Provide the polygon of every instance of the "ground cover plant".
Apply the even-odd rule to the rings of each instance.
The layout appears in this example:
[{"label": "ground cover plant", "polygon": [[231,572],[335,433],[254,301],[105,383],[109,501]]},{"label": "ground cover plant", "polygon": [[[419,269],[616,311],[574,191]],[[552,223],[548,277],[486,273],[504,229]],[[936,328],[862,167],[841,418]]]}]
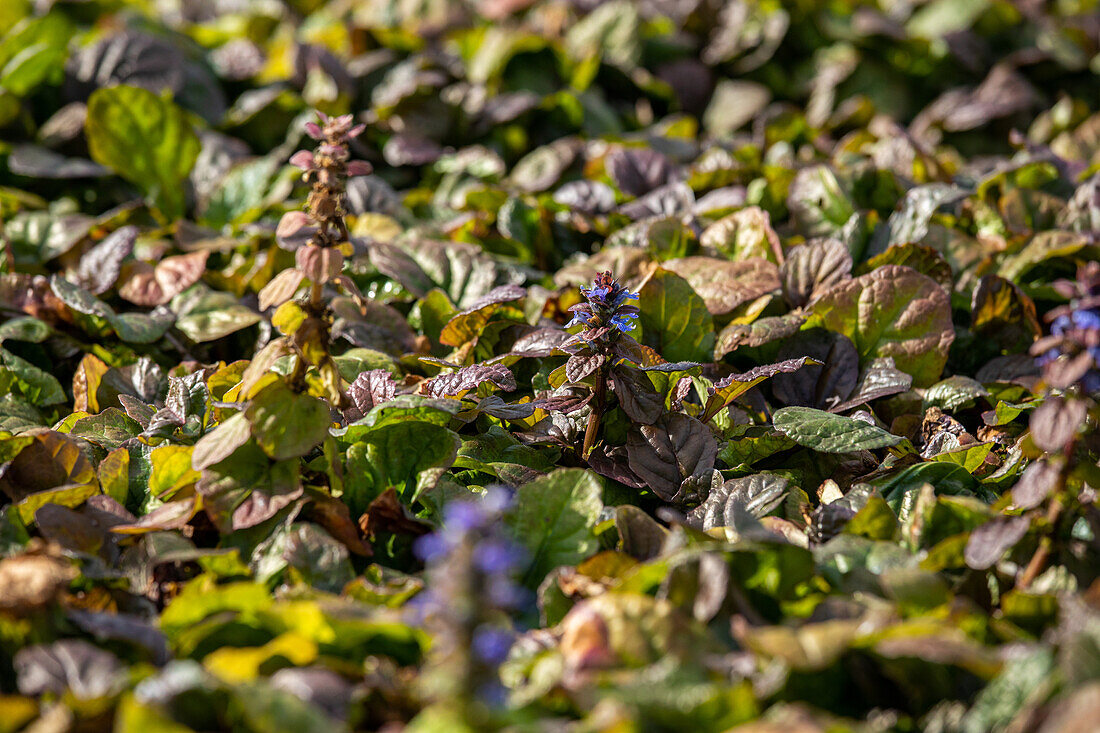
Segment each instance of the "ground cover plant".
[{"label": "ground cover plant", "polygon": [[210,731],[1033,731],[1090,730],[1100,712],[1100,101],[1100,15],[1095,2],[718,2],[714,0],[230,1],[6,0],[0,4],[0,593],[0,730]]}]

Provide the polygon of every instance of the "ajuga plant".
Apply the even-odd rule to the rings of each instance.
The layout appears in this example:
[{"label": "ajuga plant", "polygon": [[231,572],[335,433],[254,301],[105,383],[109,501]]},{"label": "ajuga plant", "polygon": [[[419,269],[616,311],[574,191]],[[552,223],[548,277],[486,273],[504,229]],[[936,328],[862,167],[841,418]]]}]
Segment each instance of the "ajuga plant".
[{"label": "ajuga plant", "polygon": [[[325,395],[332,404],[343,407],[347,402],[338,371],[329,354],[329,346],[332,318],[325,295],[326,284],[332,284],[340,287],[356,298],[362,297],[352,280],[340,274],[345,258],[353,253],[346,221],[346,184],[348,177],[368,174],[371,169],[367,162],[350,160],[350,142],[364,130],[364,125],[353,125],[352,115],[333,117],[318,112],[318,121],[305,124],[305,132],[318,143],[313,151],[300,150],[289,161],[303,170],[303,179],[312,185],[304,211],[288,212],[280,222],[277,233],[281,245],[295,250],[296,266],[277,275],[260,293],[260,307],[278,306],[272,321],[292,342],[297,358],[289,383],[303,392],[308,368],[316,367]],[[291,300],[304,283],[309,285],[302,298]]]},{"label": "ajuga plant", "polygon": [[566,326],[584,325],[584,329],[567,346],[572,353],[565,366],[565,376],[571,382],[578,382],[591,375],[593,382],[591,397],[591,407],[582,445],[582,454],[586,459],[593,449],[606,404],[608,380],[613,368],[617,374],[631,368],[631,364],[641,361],[642,354],[638,343],[629,334],[640,311],[626,301],[638,299],[638,294],[630,292],[607,271],[597,275],[590,288],[581,288],[586,301],[571,307],[573,317]]},{"label": "ajuga plant", "polygon": [[[655,350],[639,343],[632,335],[641,309],[628,301],[639,299],[639,293],[628,291],[609,271],[597,274],[590,287],[580,289],[585,301],[571,307],[573,317],[566,327],[580,325],[585,327],[562,347],[572,353],[560,373],[565,382],[588,387],[588,395],[569,404],[568,411],[591,406],[578,452],[593,470],[626,485],[649,490],[664,500],[687,505],[706,495],[711,482],[716,480],[717,433],[712,424],[730,403],[767,378],[781,372],[791,372],[816,361],[806,357],[761,366],[742,374],[728,374],[714,381],[698,382],[706,387],[699,393],[695,380],[705,368],[697,362],[668,362]],[[604,423],[614,424],[613,434],[600,439]]]},{"label": "ajuga plant", "polygon": [[505,532],[502,520],[511,498],[509,490],[491,485],[479,499],[451,502],[445,509],[441,529],[418,539],[414,550],[427,566],[428,589],[417,597],[416,608],[425,625],[434,634],[428,667],[422,679],[424,694],[453,722],[474,730],[494,729],[494,713],[503,701],[504,690],[497,674],[516,636],[510,619],[528,600],[528,592],[516,583],[516,575],[526,563],[526,553]]},{"label": "ajuga plant", "polygon": [[1094,505],[1094,491],[1086,487],[1097,484],[1097,457],[1100,447],[1095,428],[1100,415],[1097,404],[1100,393],[1100,263],[1094,261],[1079,267],[1077,280],[1057,280],[1053,287],[1071,302],[1050,312],[1050,334],[1034,343],[1031,350],[1036,357],[1047,392],[1043,402],[1032,415],[1030,425],[1032,443],[1046,453],[1027,468],[1013,492],[1013,503],[1018,509],[1031,510],[1045,506],[1040,525],[1042,535],[1037,548],[1018,579],[1017,586],[1027,589],[1046,568],[1053,552],[1067,549],[1075,523],[1082,518],[1095,529],[1100,527],[1100,515]]}]

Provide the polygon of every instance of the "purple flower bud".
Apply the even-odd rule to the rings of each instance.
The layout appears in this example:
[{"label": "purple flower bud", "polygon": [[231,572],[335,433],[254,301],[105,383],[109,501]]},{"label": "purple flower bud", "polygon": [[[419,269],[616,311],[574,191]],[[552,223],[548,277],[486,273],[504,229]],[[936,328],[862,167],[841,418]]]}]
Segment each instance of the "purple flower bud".
[{"label": "purple flower bud", "polygon": [[293,154],[289,160],[290,164],[295,166],[304,170],[309,170],[313,168],[314,162],[314,157],[312,152],[307,150],[301,150]]},{"label": "purple flower bud", "polygon": [[371,165],[365,161],[355,160],[357,161],[350,161],[347,165],[347,172],[349,176],[356,176],[369,175],[373,170]]},{"label": "purple flower bud", "polygon": [[323,133],[319,125],[313,122],[309,122],[305,124],[305,130],[308,135],[315,140],[319,140],[323,138]]}]

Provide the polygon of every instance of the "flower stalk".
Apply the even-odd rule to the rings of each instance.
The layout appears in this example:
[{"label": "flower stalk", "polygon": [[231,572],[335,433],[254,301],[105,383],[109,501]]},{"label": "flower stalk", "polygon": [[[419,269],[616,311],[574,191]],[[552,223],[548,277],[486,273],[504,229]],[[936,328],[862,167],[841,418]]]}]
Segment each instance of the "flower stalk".
[{"label": "flower stalk", "polygon": [[565,326],[584,325],[586,329],[579,333],[571,343],[574,356],[570,359],[588,359],[596,363],[591,407],[581,450],[582,457],[587,459],[595,445],[606,404],[608,376],[614,359],[633,356],[635,351],[628,347],[623,338],[636,349],[637,345],[627,333],[635,328],[634,320],[639,316],[639,309],[626,301],[639,299],[638,293],[630,292],[616,280],[609,270],[595,276],[591,287],[580,289],[586,301],[569,308],[574,317]]}]

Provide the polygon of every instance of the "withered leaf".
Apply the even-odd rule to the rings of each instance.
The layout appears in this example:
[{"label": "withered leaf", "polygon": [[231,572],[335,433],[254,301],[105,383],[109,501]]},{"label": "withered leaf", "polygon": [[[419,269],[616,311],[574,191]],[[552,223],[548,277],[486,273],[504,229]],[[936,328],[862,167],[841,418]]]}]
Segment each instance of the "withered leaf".
[{"label": "withered leaf", "polygon": [[261,312],[271,307],[280,305],[291,299],[305,278],[305,274],[296,268],[287,268],[271,279],[260,291],[258,295],[258,304]]},{"label": "withered leaf", "polygon": [[47,551],[22,554],[0,559],[0,610],[18,616],[25,616],[40,611],[59,597],[78,574],[70,561]]},{"label": "withered leaf", "polygon": [[413,517],[399,499],[396,490],[390,487],[372,501],[367,510],[359,520],[360,529],[369,537],[375,537],[380,533],[403,534],[418,536],[432,532],[432,526]]},{"label": "withered leaf", "polygon": [[19,691],[26,695],[38,695],[49,692],[59,695],[70,691],[77,699],[91,700],[104,697],[116,691],[122,683],[123,666],[115,655],[80,639],[64,639],[53,643],[31,646],[19,650],[13,657]]},{"label": "withered leaf", "polygon": [[373,553],[369,544],[361,537],[359,527],[352,519],[347,504],[337,499],[321,494],[312,494],[312,501],[309,506],[310,518],[326,530],[331,536],[345,545],[351,552],[363,557],[370,557]]}]

